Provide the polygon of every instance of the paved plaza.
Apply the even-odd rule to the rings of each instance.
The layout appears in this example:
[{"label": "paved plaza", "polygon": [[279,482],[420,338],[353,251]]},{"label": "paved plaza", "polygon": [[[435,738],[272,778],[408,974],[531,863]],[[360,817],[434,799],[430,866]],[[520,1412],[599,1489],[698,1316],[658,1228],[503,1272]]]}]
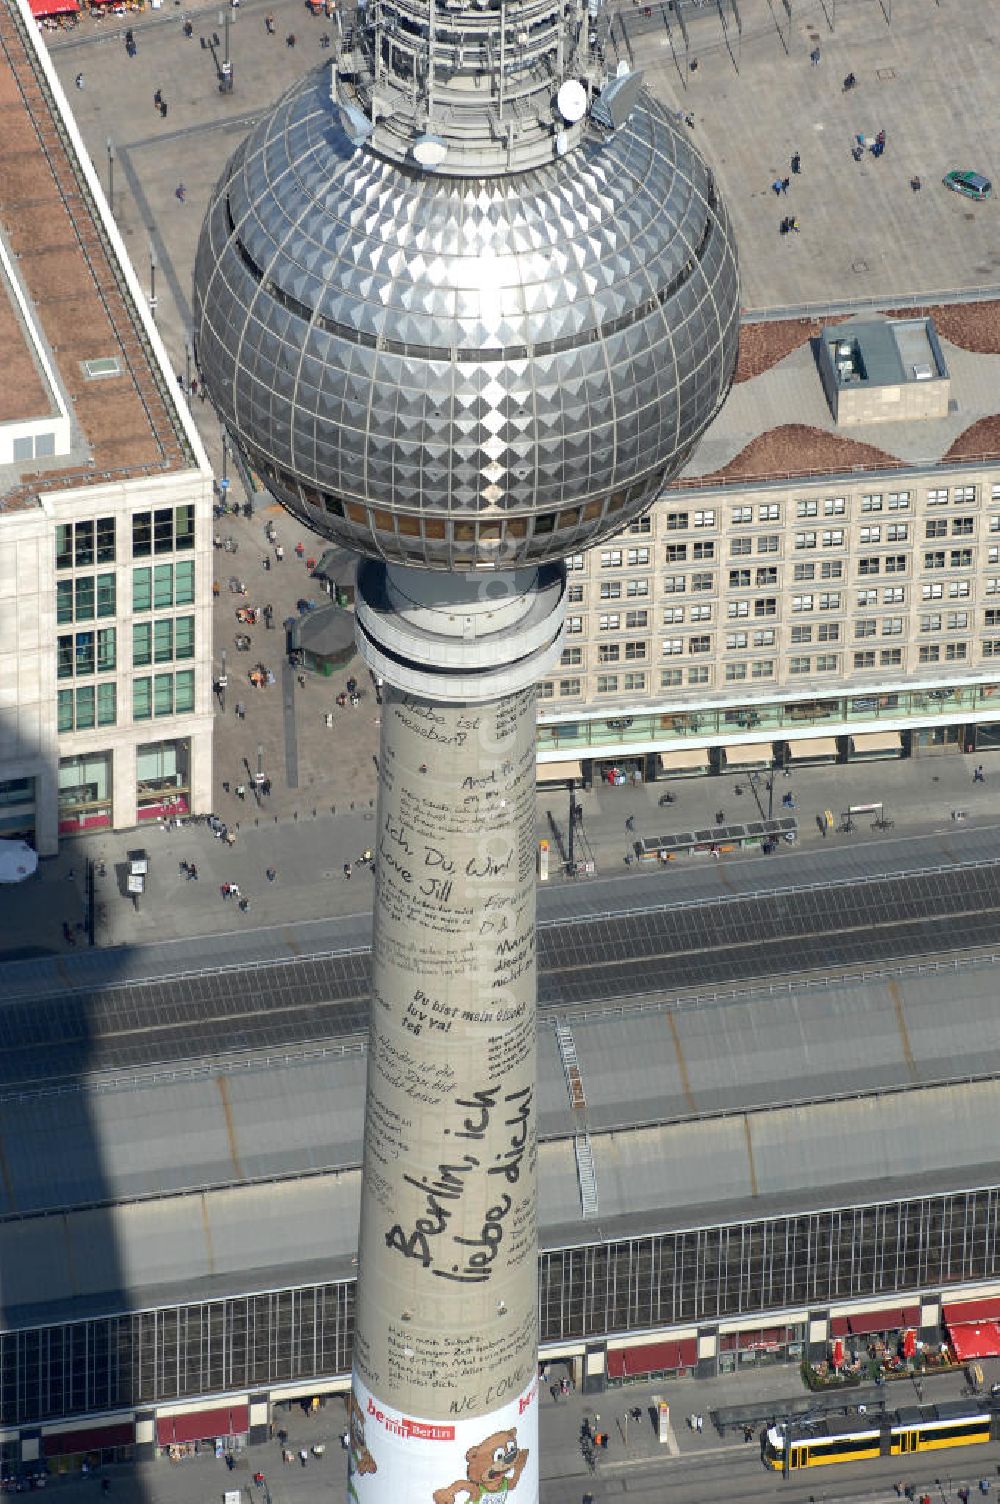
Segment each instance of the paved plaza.
[{"label": "paved plaza", "polygon": [[[688,1379],[639,1382],[591,1396],[577,1391],[554,1401],[544,1383],[540,1393],[541,1495],[544,1504],[579,1504],[589,1492],[597,1504],[624,1499],[644,1504],[670,1498],[690,1504],[737,1496],[745,1500],[780,1496],[790,1501],[843,1499],[890,1500],[898,1478],[922,1488],[940,1479],[935,1498],[951,1504],[963,1481],[975,1489],[980,1476],[995,1477],[1000,1454],[998,1445],[823,1470],[821,1492],[814,1473],[783,1481],[762,1469],[757,1442],[745,1443],[739,1429],[720,1435],[714,1421],[717,1411],[747,1408],[749,1415],[786,1400],[801,1400],[805,1392],[794,1364],[747,1369],[706,1382]],[[106,1468],[112,1498],[125,1504],[223,1504],[223,1492],[239,1488],[242,1504],[312,1504],[343,1497],[346,1469],[339,1439],[345,1425],[342,1399],[331,1395],[320,1410],[308,1415],[297,1402],[276,1410],[272,1428],[276,1438],[239,1456],[232,1472],[206,1449],[173,1465],[165,1460]],[[98,1494],[98,1481],[78,1477],[52,1480],[60,1504],[89,1504]],[[580,1434],[584,1420],[610,1437],[592,1476],[581,1453]],[[923,1381],[927,1403],[958,1398],[965,1380],[960,1371]],[[310,1453],[307,1465],[282,1464],[278,1429],[288,1431],[287,1448],[297,1455],[303,1447]],[[668,1438],[660,1442],[655,1423],[656,1401],[662,1397],[671,1406]],[[889,1405],[908,1405],[917,1399],[908,1383],[898,1383],[888,1391]],[[987,1384],[1000,1376],[999,1360],[982,1364]],[[703,1431],[691,1428],[689,1415],[702,1414]],[[252,1483],[256,1472],[263,1472],[267,1492]]]},{"label": "paved plaza", "polygon": [[[956,164],[992,173],[1000,136],[1000,120],[991,108],[993,41],[981,28],[988,6],[901,0],[884,9],[876,0],[795,0],[790,24],[782,7],[765,0],[741,0],[741,36],[709,6],[688,8],[688,51],[672,13],[635,3],[617,8],[613,32],[620,53],[642,66],[654,91],[685,114],[720,178],[740,244],[744,303],[751,307],[845,301],[917,291],[971,288],[998,282],[997,200],[974,207],[939,186],[942,173]],[[180,379],[190,378],[191,276],[197,238],[210,188],[250,123],[299,75],[333,55],[323,44],[334,24],[292,0],[245,0],[237,6],[174,4],[129,20],[137,37],[137,55],[125,55],[125,18],[85,16],[75,31],[46,33],[56,63],[142,283],[155,290],[157,322]],[[217,726],[213,803],[220,817],[245,829],[263,814],[245,807],[234,791],[261,762],[272,787],[265,818],[312,820],[374,799],[379,707],[358,661],[350,668],[366,690],[358,709],[336,712],[332,729],[325,722],[341,680],[298,679],[285,662],[282,622],[302,598],[326,601],[303,561],[321,555],[323,544],[274,506],[250,519],[226,517],[216,530],[238,550],[216,552],[215,673],[225,649],[230,686]],[[236,652],[236,604],[273,605],[275,629],[253,628],[249,653]],[[220,431],[209,404],[194,398],[193,412],[218,474],[223,462]],[[852,161],[854,135],[887,132],[886,155]],[[285,562],[264,571],[266,522],[275,523]],[[803,166],[779,205],[771,188],[798,150]],[[274,671],[276,683],[265,691],[250,690],[245,671],[260,660]],[[226,19],[236,90],[221,94],[216,66],[226,53]],[[777,222],[790,209],[801,220],[801,234],[778,241]],[[230,594],[231,579],[246,584],[246,597]],[[859,83],[847,94],[841,84],[850,71]],[[158,89],[167,103],[166,117],[153,104]],[[263,23],[274,14],[273,36]]]},{"label": "paved plaza", "polygon": [[[64,841],[59,857],[42,862],[35,878],[4,894],[9,921],[0,940],[0,955],[50,955],[85,947],[85,876],[88,857],[105,867],[96,880],[98,946],[133,946],[228,934],[257,939],[261,928],[270,925],[274,952],[312,948],[307,925],[343,916],[359,916],[367,932],[371,911],[371,870],[356,860],[375,843],[374,793],[334,807],[305,800],[300,810],[286,811],[290,793],[256,803],[249,789],[245,802],[230,798],[239,828],[233,847],[217,839],[204,823],[168,828],[159,822],[141,830]],[[781,873],[811,855],[822,860],[836,852],[849,855],[859,871],[882,870],[881,850],[898,841],[900,865],[908,870],[961,861],[971,841],[977,841],[976,860],[982,860],[981,839],[1000,826],[1000,755],[983,752],[974,759],[959,755],[800,768],[774,782],[773,803],[780,814],[786,794],[794,799],[799,841],[765,858],[758,852],[732,853],[715,865],[723,893],[735,868],[768,866],[767,888],[796,880]],[[600,886],[599,908],[663,902],[685,894],[685,872],[704,872],[708,857],[689,857],[665,870],[625,865],[637,837],[710,827],[720,809],[731,823],[759,818],[754,791],[745,773],[620,788],[603,785],[576,796],[583,808],[583,838],[596,863],[595,876],[567,880],[558,866],[558,843],[566,838],[569,802],[566,787],[541,788],[537,800],[537,837],[550,840],[553,856],[542,906],[553,915],[562,911],[558,895]],[[827,808],[838,818],[852,806],[881,802],[895,828],[876,832],[861,818],[852,834],[822,835],[818,818]],[[151,857],[147,891],[137,910],[125,892],[126,854],[141,845]],[[236,882],[251,904],[247,913],[219,894],[223,882]],[[755,779],[765,814],[769,796],[761,773]],[[182,862],[195,863],[198,881],[183,877]],[[168,963],[170,971],[184,969],[182,954]],[[977,763],[985,768],[985,782],[972,780]],[[73,927],[73,944],[63,938],[63,921]],[[665,789],[675,797],[672,806],[660,807]],[[286,813],[276,815],[271,807],[285,801]],[[302,692],[319,697],[319,687]]]}]

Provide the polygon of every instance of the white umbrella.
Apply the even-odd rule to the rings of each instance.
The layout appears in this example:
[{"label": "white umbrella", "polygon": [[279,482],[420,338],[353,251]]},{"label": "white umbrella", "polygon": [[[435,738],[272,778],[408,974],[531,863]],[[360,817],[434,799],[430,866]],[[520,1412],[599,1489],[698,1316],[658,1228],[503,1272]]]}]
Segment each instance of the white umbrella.
[{"label": "white umbrella", "polygon": [[0,883],[14,883],[22,881],[34,874],[38,865],[38,855],[26,842],[18,840],[0,840]]}]

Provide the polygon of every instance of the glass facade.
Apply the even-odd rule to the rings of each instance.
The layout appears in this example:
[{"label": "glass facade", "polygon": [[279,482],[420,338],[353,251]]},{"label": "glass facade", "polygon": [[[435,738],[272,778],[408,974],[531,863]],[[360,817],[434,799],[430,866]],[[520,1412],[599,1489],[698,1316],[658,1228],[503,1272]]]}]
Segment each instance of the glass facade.
[{"label": "glass facade", "polygon": [[[542,1346],[652,1329],[773,1313],[905,1292],[940,1289],[954,1294],[957,1286],[1000,1278],[1000,1186],[935,1196],[758,1219],[548,1250],[539,1263],[540,1330]],[[0,1334],[0,1425],[10,1425],[336,1375],[349,1373],[354,1319],[353,1280]]]},{"label": "glass facade", "polygon": [[732,736],[748,730],[767,729],[777,732],[800,730],[831,723],[849,724],[907,719],[923,720],[1000,711],[1000,685],[993,683],[958,685],[793,700],[761,705],[703,706],[696,709],[637,713],[610,721],[596,717],[557,722],[540,721],[536,732],[539,752],[648,742],[665,749],[692,737],[704,742],[717,736]]},{"label": "glass facade", "polygon": [[58,778],[59,830],[61,834],[108,826],[111,822],[112,774],[112,753],[104,752],[60,759]]}]

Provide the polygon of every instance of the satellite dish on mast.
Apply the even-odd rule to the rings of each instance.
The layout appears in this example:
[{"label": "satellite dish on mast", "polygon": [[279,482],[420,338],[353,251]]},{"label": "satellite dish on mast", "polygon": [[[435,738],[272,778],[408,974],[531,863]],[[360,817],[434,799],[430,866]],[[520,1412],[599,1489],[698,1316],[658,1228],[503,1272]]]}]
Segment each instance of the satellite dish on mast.
[{"label": "satellite dish on mast", "polygon": [[575,124],[583,118],[587,110],[587,94],[585,88],[578,80],[568,79],[561,84],[556,97],[556,105],[559,112],[568,124]]},{"label": "satellite dish on mast", "polygon": [[416,140],[412,148],[412,155],[419,165],[426,168],[432,168],[440,165],[445,159],[448,153],[447,143],[441,137],[425,134]]}]

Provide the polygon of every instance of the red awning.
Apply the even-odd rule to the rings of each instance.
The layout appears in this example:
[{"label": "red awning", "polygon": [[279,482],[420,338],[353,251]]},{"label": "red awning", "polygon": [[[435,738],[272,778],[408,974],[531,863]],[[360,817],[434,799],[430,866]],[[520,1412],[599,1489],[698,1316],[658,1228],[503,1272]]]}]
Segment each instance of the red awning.
[{"label": "red awning", "polygon": [[964,1324],[958,1323],[948,1328],[957,1362],[963,1363],[982,1358],[1000,1356],[1000,1325],[996,1322],[985,1322],[980,1324]]},{"label": "red awning", "polygon": [[41,19],[61,14],[75,13],[81,10],[77,0],[29,0],[32,15],[37,19]]},{"label": "red awning", "polygon": [[904,1329],[911,1326],[920,1327],[920,1307],[892,1308],[863,1313],[853,1313],[849,1316],[836,1316],[831,1318],[830,1335],[835,1337],[848,1335],[861,1336]]},{"label": "red awning", "polygon": [[640,1376],[657,1371],[693,1367],[697,1360],[697,1338],[684,1339],[676,1339],[640,1345],[626,1349],[610,1350],[607,1355],[607,1373],[609,1378],[616,1379]]},{"label": "red awning", "polygon": [[973,1323],[987,1321],[1000,1321],[1000,1296],[976,1300],[948,1303],[943,1305],[943,1316],[946,1324],[950,1326],[954,1323]]},{"label": "red awning", "polygon": [[157,1441],[159,1445],[205,1440],[247,1433],[249,1428],[248,1405],[242,1405],[157,1417]]},{"label": "red awning", "polygon": [[41,1439],[42,1457],[55,1457],[89,1452],[101,1449],[134,1444],[135,1434],[134,1422],[130,1420],[98,1427],[84,1428],[57,1433],[44,1434]]}]

